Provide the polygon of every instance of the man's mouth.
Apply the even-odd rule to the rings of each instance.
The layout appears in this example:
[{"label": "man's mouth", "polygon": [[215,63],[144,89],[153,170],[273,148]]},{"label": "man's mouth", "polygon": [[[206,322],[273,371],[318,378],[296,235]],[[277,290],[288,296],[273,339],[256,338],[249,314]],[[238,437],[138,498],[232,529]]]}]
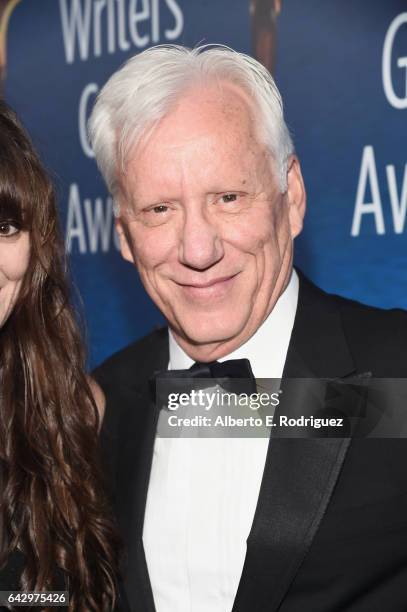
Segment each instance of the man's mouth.
[{"label": "man's mouth", "polygon": [[238,273],[233,275],[218,277],[205,282],[183,283],[178,283],[179,285],[187,296],[193,299],[214,299],[223,297],[228,292],[232,286],[235,278],[237,277]]}]

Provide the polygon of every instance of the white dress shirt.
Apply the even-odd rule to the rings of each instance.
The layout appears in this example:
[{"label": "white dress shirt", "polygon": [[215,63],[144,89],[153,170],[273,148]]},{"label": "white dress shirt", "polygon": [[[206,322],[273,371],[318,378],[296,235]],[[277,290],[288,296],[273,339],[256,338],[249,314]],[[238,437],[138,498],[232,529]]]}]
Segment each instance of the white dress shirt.
[{"label": "white dress shirt", "polygon": [[[257,503],[269,439],[263,438],[156,438],[148,491],[143,532],[143,541],[155,605],[157,612],[231,612],[246,556],[246,541],[250,532]],[[294,322],[298,298],[298,276],[294,270],[289,283],[267,319],[251,338],[235,351],[219,360],[249,358],[255,378],[281,378]],[[187,369],[194,362],[179,346],[170,332],[169,339],[170,369]]]}]

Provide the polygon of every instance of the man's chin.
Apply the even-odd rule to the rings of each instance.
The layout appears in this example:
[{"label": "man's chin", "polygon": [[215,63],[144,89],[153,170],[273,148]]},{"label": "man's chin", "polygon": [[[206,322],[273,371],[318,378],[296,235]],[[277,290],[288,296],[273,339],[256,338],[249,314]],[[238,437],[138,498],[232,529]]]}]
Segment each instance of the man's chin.
[{"label": "man's chin", "polygon": [[234,324],[220,325],[218,320],[212,324],[205,322],[204,326],[201,321],[194,321],[186,323],[174,330],[174,335],[181,346],[191,348],[198,351],[211,347],[215,348],[218,345],[231,344],[241,336],[243,326]]}]

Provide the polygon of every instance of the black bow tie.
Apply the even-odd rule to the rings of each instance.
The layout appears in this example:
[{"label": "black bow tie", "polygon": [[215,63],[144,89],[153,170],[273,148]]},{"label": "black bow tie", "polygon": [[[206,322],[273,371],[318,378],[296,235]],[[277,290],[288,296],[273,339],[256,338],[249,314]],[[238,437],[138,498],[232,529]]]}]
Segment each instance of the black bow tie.
[{"label": "black bow tie", "polygon": [[[189,369],[181,370],[168,370],[156,372],[154,377],[150,381],[150,386],[154,402],[157,398],[156,391],[158,385],[161,390],[165,390],[169,392],[188,392],[192,389],[209,387],[219,385],[228,392],[239,395],[244,393],[250,395],[256,392],[256,382],[248,359],[237,359],[220,362],[216,361],[207,363],[195,362]],[[157,394],[161,397],[161,391]]]}]

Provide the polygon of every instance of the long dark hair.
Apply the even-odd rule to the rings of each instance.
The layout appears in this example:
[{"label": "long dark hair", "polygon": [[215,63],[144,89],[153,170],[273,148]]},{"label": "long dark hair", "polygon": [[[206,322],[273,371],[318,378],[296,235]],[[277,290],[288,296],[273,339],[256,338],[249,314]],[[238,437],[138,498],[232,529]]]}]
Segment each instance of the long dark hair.
[{"label": "long dark hair", "polygon": [[116,590],[117,540],[100,482],[97,447],[99,416],[85,372],[83,345],[71,305],[66,280],[66,260],[58,224],[54,191],[28,136],[15,115],[4,102],[0,101],[0,221],[8,220],[20,230],[29,232],[30,248],[29,264],[18,296],[11,313],[0,332],[0,456],[1,468],[0,515],[6,534],[6,543],[0,558],[1,567],[16,550],[25,557],[20,587],[24,590],[53,590],[57,574],[62,574],[69,581],[70,610],[108,611],[114,608]]}]

